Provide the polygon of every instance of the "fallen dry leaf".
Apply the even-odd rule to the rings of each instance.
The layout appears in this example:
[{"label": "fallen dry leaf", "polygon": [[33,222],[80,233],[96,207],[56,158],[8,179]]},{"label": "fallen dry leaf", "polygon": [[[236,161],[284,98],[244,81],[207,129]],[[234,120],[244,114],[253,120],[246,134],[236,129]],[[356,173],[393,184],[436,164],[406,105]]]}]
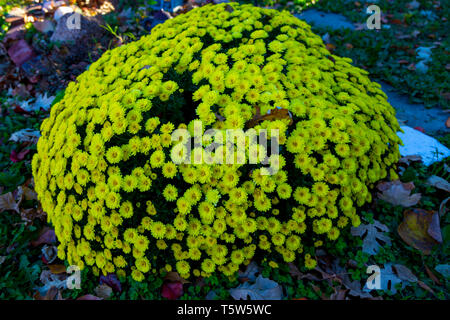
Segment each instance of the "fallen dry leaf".
[{"label": "fallen dry leaf", "polygon": [[446,180],[438,176],[434,175],[432,176],[430,176],[427,180],[427,184],[428,184],[434,187],[445,191],[450,192],[450,183]]},{"label": "fallen dry leaf", "polygon": [[381,246],[380,241],[384,244],[390,245],[391,241],[389,237],[383,233],[390,231],[389,228],[385,225],[376,220],[375,219],[373,224],[361,224],[360,226],[351,228],[351,235],[363,238],[363,242],[362,251],[371,255],[376,254]]},{"label": "fallen dry leaf", "polygon": [[283,290],[281,286],[276,282],[272,280],[262,277],[260,274],[256,279],[255,284],[250,284],[250,282],[246,282],[238,286],[237,288],[231,289],[229,291],[234,300],[248,300],[249,297],[252,300],[281,300],[283,295]]},{"label": "fallen dry leaf", "polygon": [[95,288],[94,291],[96,295],[100,298],[105,299],[109,299],[112,293],[112,288],[105,284],[101,284]]},{"label": "fallen dry leaf", "polygon": [[446,206],[447,203],[450,199],[450,197],[449,197],[445,199],[441,202],[439,209],[439,216],[442,217],[446,214],[448,210]]},{"label": "fallen dry leaf", "polygon": [[410,269],[403,265],[399,264],[394,264],[393,267],[393,269],[396,273],[399,279],[411,282],[417,282],[418,280],[418,278],[414,275]]},{"label": "fallen dry leaf", "polygon": [[178,272],[170,272],[165,276],[164,280],[167,280],[171,282],[181,282],[183,284],[189,283],[191,282],[181,277]]},{"label": "fallen dry leaf", "polygon": [[320,279],[311,273],[309,273],[305,274],[300,271],[299,270],[296,265],[291,262],[292,263],[288,263],[290,275],[298,280],[306,279],[314,281],[318,281],[322,279]]},{"label": "fallen dry leaf", "polygon": [[63,265],[58,264],[54,265],[48,265],[49,268],[53,275],[54,274],[58,274],[65,273],[66,271],[66,267]]},{"label": "fallen dry leaf", "polygon": [[54,230],[49,227],[44,227],[40,234],[40,236],[36,240],[31,242],[31,245],[34,247],[38,246],[42,244],[50,244],[56,241],[56,236]]},{"label": "fallen dry leaf", "polygon": [[403,220],[397,229],[400,236],[406,243],[422,252],[423,254],[427,255],[431,254],[432,247],[442,242],[442,238],[439,221],[439,214],[434,211],[428,211],[421,209],[414,208],[410,210],[405,210]]},{"label": "fallen dry leaf", "polygon": [[11,191],[8,193],[0,196],[0,213],[6,210],[12,210],[18,212],[16,213],[20,213],[20,211],[19,207],[21,200],[21,196],[18,202]]},{"label": "fallen dry leaf", "polygon": [[442,285],[442,284],[437,277],[431,270],[431,268],[430,270],[426,264],[425,267],[426,272],[430,278],[434,283],[438,285]]},{"label": "fallen dry leaf", "polygon": [[34,299],[37,300],[64,300],[62,297],[61,292],[58,288],[53,286],[48,290],[44,296],[42,296],[38,290],[33,296]]},{"label": "fallen dry leaf", "polygon": [[415,205],[420,201],[421,197],[421,193],[412,194],[411,196],[411,192],[415,187],[413,182],[403,183],[400,180],[396,180],[391,182],[383,182],[378,184],[377,189],[382,192],[377,194],[379,198],[394,205],[400,205],[404,207],[409,207]]},{"label": "fallen dry leaf", "polygon": [[18,187],[21,189],[24,199],[28,201],[29,200],[37,200],[37,195],[35,191],[25,186],[20,186],[22,187]]},{"label": "fallen dry leaf", "polygon": [[269,110],[267,114],[263,115],[260,113],[260,109],[259,106],[256,106],[256,112],[253,118],[246,123],[246,127],[248,128],[252,128],[259,124],[259,122],[267,120],[271,121],[274,120],[289,119],[290,121],[289,125],[293,124],[293,120],[288,110],[287,109],[279,108],[275,108],[271,110]]}]

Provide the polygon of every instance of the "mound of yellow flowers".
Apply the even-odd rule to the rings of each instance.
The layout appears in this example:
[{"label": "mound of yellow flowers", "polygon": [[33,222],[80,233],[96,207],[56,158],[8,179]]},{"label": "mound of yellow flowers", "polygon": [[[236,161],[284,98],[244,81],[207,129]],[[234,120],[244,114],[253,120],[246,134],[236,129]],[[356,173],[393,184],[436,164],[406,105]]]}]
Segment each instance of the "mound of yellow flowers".
[{"label": "mound of yellow flowers", "polygon": [[[90,266],[95,273],[116,273],[120,276],[130,275],[140,282],[149,274],[175,270],[183,277],[208,276],[217,271],[231,276],[244,264],[257,257],[289,262],[299,259],[309,268],[315,268],[314,248],[337,239],[344,227],[361,224],[356,208],[371,200],[370,188],[380,179],[396,177],[392,167],[399,157],[397,132],[399,128],[394,113],[379,85],[370,81],[365,71],[351,66],[351,60],[331,55],[307,24],[285,12],[232,3],[200,7],[159,25],[138,41],[108,51],[74,82],[67,87],[64,98],[53,106],[49,117],[41,126],[42,134],[32,164],[37,193],[59,240],[58,256],[82,267]],[[280,170],[270,175],[262,164],[206,164],[174,163],[170,153],[178,141],[171,138],[174,130],[186,128],[193,133],[193,120],[202,121],[205,129],[232,129],[279,130],[279,156],[276,160]],[[255,147],[244,154],[267,152],[263,147]],[[203,145],[207,145],[211,139],[204,138]]]}]

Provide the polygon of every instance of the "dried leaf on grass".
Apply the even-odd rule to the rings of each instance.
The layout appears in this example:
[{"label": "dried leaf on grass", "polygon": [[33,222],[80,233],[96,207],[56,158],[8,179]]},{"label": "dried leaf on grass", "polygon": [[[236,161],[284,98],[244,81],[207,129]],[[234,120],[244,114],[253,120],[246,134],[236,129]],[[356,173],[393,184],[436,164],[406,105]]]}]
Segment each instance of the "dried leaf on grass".
[{"label": "dried leaf on grass", "polygon": [[36,144],[40,136],[40,132],[36,130],[30,129],[23,129],[13,133],[8,141],[17,142],[15,143],[31,142],[32,144]]},{"label": "dried leaf on grass", "polygon": [[356,228],[352,226],[351,233],[354,236],[358,236],[363,238],[365,234],[366,235],[363,241],[362,251],[371,255],[376,254],[379,250],[381,246],[380,241],[388,245],[391,245],[391,239],[386,235],[384,233],[389,231],[389,228],[385,225],[376,220],[375,219],[373,224],[362,224]]},{"label": "dried leaf on grass", "polygon": [[421,209],[414,208],[410,210],[405,210],[403,220],[398,228],[398,232],[401,238],[409,245],[417,249],[426,255],[430,254],[433,247],[434,246],[442,242],[442,237],[440,228],[439,215],[436,211],[428,211]]},{"label": "dried leaf on grass", "polygon": [[399,180],[396,180],[391,182],[383,182],[377,185],[377,189],[382,193],[378,193],[378,197],[383,200],[394,205],[400,205],[404,207],[409,207],[415,205],[420,201],[421,197],[421,193],[412,194],[411,196],[411,192],[415,187],[413,182],[403,183]]},{"label": "dried leaf on grass", "polygon": [[66,272],[66,267],[64,265],[56,264],[54,265],[48,265],[49,268],[53,275],[54,274],[61,274]]},{"label": "dried leaf on grass", "polygon": [[[437,285],[442,285],[442,284],[437,277],[427,265],[425,265],[426,272],[433,282]],[[438,267],[437,265],[436,269]]]},{"label": "dried leaf on grass", "polygon": [[252,128],[259,124],[259,122],[261,122],[267,120],[271,120],[269,121],[276,120],[287,119],[290,121],[289,124],[290,126],[293,122],[293,120],[288,110],[286,109],[281,108],[277,108],[270,110],[267,114],[263,115],[260,113],[260,109],[257,105],[256,108],[256,112],[253,118],[246,123],[246,127],[248,128]]},{"label": "dried leaf on grass", "polygon": [[393,269],[396,273],[398,275],[399,279],[411,282],[417,282],[418,280],[418,278],[414,275],[410,269],[403,265],[399,264],[394,264],[393,267]]},{"label": "dried leaf on grass", "polygon": [[434,187],[445,191],[450,192],[450,183],[444,179],[435,175],[431,176],[427,179],[427,184],[428,184]]},{"label": "dried leaf on grass", "polygon": [[105,276],[103,275],[100,276],[100,284],[105,284],[112,288],[114,292],[122,292],[122,287],[121,283],[118,278],[116,274],[113,273],[109,273],[109,274]]},{"label": "dried leaf on grass", "polygon": [[165,276],[164,280],[167,280],[171,282],[179,282],[183,284],[189,283],[191,282],[181,277],[178,272],[170,272]]},{"label": "dried leaf on grass", "polygon": [[309,273],[305,274],[299,271],[299,270],[296,265],[292,263],[288,263],[290,275],[298,280],[307,279],[313,281],[319,281],[320,279],[311,273]]},{"label": "dried leaf on grass", "polygon": [[276,282],[272,280],[262,277],[260,274],[256,279],[255,283],[246,282],[233,289],[230,289],[230,295],[236,300],[248,300],[249,297],[251,301],[252,300],[281,300],[283,296],[283,291],[281,286]]},{"label": "dried leaf on grass", "polygon": [[450,197],[449,197],[445,199],[441,202],[441,203],[439,207],[439,216],[442,217],[446,214],[448,210],[446,206],[448,201],[450,200]]},{"label": "dried leaf on grass", "polygon": [[41,283],[42,281],[43,286],[35,288],[40,296],[44,297],[47,295],[48,291],[52,289],[53,287],[59,290],[60,289],[65,289],[67,286],[66,282],[67,276],[66,274],[54,274],[49,270],[43,270],[40,276]]},{"label": "dried leaf on grass", "polygon": [[38,246],[42,244],[50,244],[56,242],[56,236],[54,230],[49,227],[44,227],[39,236],[37,239],[31,242],[31,245],[34,247]]},{"label": "dried leaf on grass", "polygon": [[20,211],[19,207],[21,200],[21,196],[19,200],[14,196],[12,192],[10,192],[0,196],[0,213],[6,210],[12,210],[18,213],[20,213]]},{"label": "dried leaf on grass", "polygon": [[112,289],[112,288],[105,284],[101,284],[95,288],[94,291],[95,293],[99,298],[106,299],[110,298],[111,295],[113,290]]},{"label": "dried leaf on grass", "polygon": [[46,294],[42,296],[39,291],[36,292],[33,297],[36,300],[64,300],[62,297],[61,292],[58,288],[54,287],[52,287],[45,293]]}]

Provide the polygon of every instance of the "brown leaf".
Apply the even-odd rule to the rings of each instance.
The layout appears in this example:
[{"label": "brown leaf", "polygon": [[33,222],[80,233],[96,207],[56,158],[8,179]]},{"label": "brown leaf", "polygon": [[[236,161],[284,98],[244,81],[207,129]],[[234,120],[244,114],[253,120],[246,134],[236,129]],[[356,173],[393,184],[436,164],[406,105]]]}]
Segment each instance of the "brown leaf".
[{"label": "brown leaf", "polygon": [[299,270],[296,265],[292,263],[288,263],[289,268],[289,272],[291,276],[297,279],[297,280],[306,279],[314,281],[319,281],[320,279],[314,275],[310,273],[305,274],[299,271]]},{"label": "brown leaf", "polygon": [[427,265],[425,265],[425,268],[428,275],[432,280],[435,284],[440,285],[438,286],[442,285],[442,284],[433,272],[429,269]]},{"label": "brown leaf", "polygon": [[392,24],[401,25],[405,23],[401,20],[399,19],[391,19],[390,22]]},{"label": "brown leaf", "polygon": [[397,275],[399,279],[411,282],[417,282],[418,280],[418,278],[412,273],[410,269],[403,265],[399,264],[395,264],[394,263],[393,268]]},{"label": "brown leaf", "polygon": [[28,223],[32,223],[35,219],[39,219],[43,221],[47,220],[46,219],[46,214],[43,210],[40,204],[38,208],[21,209],[20,215],[22,220]]},{"label": "brown leaf", "polygon": [[431,254],[432,247],[442,242],[442,237],[439,222],[439,214],[434,211],[428,211],[421,209],[414,208],[410,210],[405,210],[403,222],[399,225],[398,230],[399,235],[406,243],[422,252],[423,254],[427,255]]},{"label": "brown leaf", "polygon": [[256,112],[253,118],[246,123],[246,127],[248,128],[252,128],[259,124],[259,122],[267,120],[271,121],[274,120],[289,119],[290,121],[289,125],[293,125],[293,120],[290,115],[288,110],[287,109],[279,108],[275,108],[271,110],[266,114],[261,116],[260,109],[257,105],[256,107]]},{"label": "brown leaf", "polygon": [[350,43],[346,43],[345,46],[347,50],[351,50],[354,46]]},{"label": "brown leaf", "polygon": [[328,43],[326,45],[327,50],[329,50],[331,52],[335,50],[336,48],[336,46],[334,44]]},{"label": "brown leaf", "polygon": [[54,230],[48,227],[44,227],[40,235],[36,240],[31,242],[31,245],[34,247],[38,246],[42,244],[50,244],[56,241],[56,238]]},{"label": "brown leaf", "polygon": [[334,288],[335,292],[334,293],[330,295],[329,300],[345,300],[346,295],[348,291],[348,289],[338,289]]},{"label": "brown leaf", "polygon": [[435,175],[431,176],[427,179],[427,184],[428,184],[434,187],[445,191],[450,192],[450,183],[446,180],[442,178]]},{"label": "brown leaf", "polygon": [[183,284],[189,283],[191,282],[181,277],[178,272],[172,272],[174,271],[170,272],[165,276],[164,280],[167,280],[171,282],[181,282]]},{"label": "brown leaf", "polygon": [[0,196],[0,213],[6,210],[12,210],[18,212],[16,213],[20,213],[19,207],[20,201],[16,201],[15,197],[13,196],[12,192],[10,192],[6,194]]},{"label": "brown leaf", "polygon": [[417,282],[419,286],[428,291],[434,295],[435,293],[430,287],[423,282],[419,280],[418,282]]},{"label": "brown leaf", "polygon": [[450,128],[450,117],[448,117],[445,123],[446,127],[449,128]]},{"label": "brown leaf", "polygon": [[439,216],[442,217],[447,213],[448,209],[446,207],[447,202],[450,200],[450,197],[449,197],[445,199],[441,202],[439,209]]},{"label": "brown leaf", "polygon": [[60,293],[59,289],[53,286],[46,292],[47,293],[43,296],[40,296],[42,295],[38,292],[37,291],[33,297],[36,300],[63,300]]},{"label": "brown leaf", "polygon": [[96,295],[100,298],[105,299],[109,299],[112,293],[112,288],[105,284],[101,284],[95,288],[94,291]]},{"label": "brown leaf", "polygon": [[21,186],[23,187],[18,187],[22,189],[23,195],[25,200],[37,200],[37,195],[35,191],[25,186]]},{"label": "brown leaf", "polygon": [[403,183],[399,180],[397,180],[390,182],[383,182],[377,185],[377,189],[383,193],[378,193],[379,198],[394,205],[400,205],[404,207],[409,207],[415,205],[420,201],[421,197],[421,193],[412,194],[411,196],[411,192],[415,187],[413,182]]},{"label": "brown leaf", "polygon": [[63,265],[58,264],[54,265],[48,265],[48,266],[50,270],[53,274],[58,274],[65,273],[66,271],[66,267]]}]

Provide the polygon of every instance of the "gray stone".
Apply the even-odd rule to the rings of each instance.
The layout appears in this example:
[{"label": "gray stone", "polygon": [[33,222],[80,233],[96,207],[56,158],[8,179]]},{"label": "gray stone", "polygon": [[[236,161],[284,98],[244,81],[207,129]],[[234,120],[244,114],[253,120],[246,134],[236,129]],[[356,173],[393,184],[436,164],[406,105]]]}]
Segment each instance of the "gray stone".
[{"label": "gray stone", "polygon": [[315,9],[309,9],[299,13],[293,14],[298,18],[308,23],[309,24],[313,24],[320,27],[329,27],[333,29],[341,29],[345,28],[353,30],[355,29],[354,25],[344,16],[340,14],[323,12]]},{"label": "gray stone", "polygon": [[409,127],[422,127],[427,134],[449,133],[450,129],[445,126],[445,123],[449,115],[441,109],[435,108],[431,108],[427,109],[424,104],[414,104],[409,102],[407,96],[398,93],[388,84],[380,82],[382,89],[388,97],[388,101],[396,110],[396,116],[400,121],[404,121]]},{"label": "gray stone", "polygon": [[95,17],[86,17],[78,13],[69,13],[71,14],[66,14],[59,19],[54,32],[50,39],[53,42],[77,42],[83,39],[90,39],[93,37],[98,38],[106,31],[100,27],[99,20]]}]

